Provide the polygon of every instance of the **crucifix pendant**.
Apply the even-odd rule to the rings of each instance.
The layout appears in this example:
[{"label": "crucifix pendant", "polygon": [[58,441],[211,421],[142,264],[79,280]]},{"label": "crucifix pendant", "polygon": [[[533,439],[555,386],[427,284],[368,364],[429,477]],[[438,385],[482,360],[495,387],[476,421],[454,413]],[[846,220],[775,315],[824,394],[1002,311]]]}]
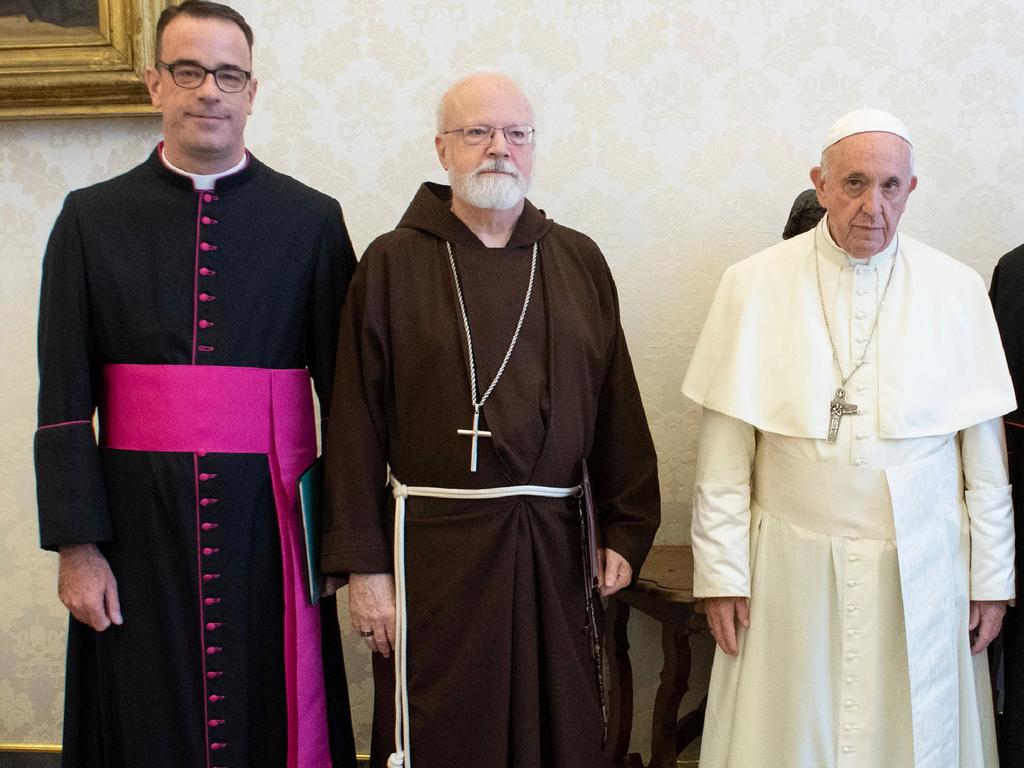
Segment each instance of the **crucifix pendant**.
[{"label": "crucifix pendant", "polygon": [[471,437],[471,447],[470,472],[477,472],[478,444],[478,437],[492,437],[492,432],[479,429],[479,411],[477,408],[474,412],[472,427],[469,429],[457,429],[459,435]]},{"label": "crucifix pendant", "polygon": [[855,415],[859,413],[859,409],[857,405],[846,402],[846,394],[844,389],[840,387],[836,391],[831,403],[829,428],[828,432],[827,441],[834,444],[837,440],[841,419],[844,415]]}]

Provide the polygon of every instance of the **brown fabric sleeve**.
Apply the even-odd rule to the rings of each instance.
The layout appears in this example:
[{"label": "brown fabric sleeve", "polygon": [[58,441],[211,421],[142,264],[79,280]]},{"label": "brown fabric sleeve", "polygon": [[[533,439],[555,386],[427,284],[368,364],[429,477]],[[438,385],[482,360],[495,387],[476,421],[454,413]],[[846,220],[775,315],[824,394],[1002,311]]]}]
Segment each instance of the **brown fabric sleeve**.
[{"label": "brown fabric sleeve", "polygon": [[[602,524],[604,546],[625,557],[637,575],[651,546],[660,522],[660,493],[656,454],[623,331],[619,321],[618,298],[614,296],[615,320],[608,365],[598,405],[594,441],[588,460],[592,475],[595,499]],[[615,289],[610,273],[608,278],[613,294]]]},{"label": "brown fabric sleeve", "polygon": [[385,516],[388,507],[387,476],[388,434],[386,405],[390,390],[391,368],[387,325],[388,307],[383,254],[376,254],[372,245],[357,267],[342,314],[338,337],[338,347],[331,405],[331,424],[325,449],[326,491],[321,567],[325,574],[373,573],[390,572],[392,568],[391,546]]}]

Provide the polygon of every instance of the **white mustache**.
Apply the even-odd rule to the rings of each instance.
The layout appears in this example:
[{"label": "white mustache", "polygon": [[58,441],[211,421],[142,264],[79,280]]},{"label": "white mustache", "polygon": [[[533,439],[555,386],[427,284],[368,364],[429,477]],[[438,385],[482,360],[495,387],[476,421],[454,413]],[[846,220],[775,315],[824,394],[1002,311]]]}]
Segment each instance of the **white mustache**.
[{"label": "white mustache", "polygon": [[508,161],[495,158],[483,162],[478,168],[474,170],[473,176],[478,176],[487,172],[499,172],[508,174],[514,177],[517,181],[522,182],[522,177],[515,165]]}]

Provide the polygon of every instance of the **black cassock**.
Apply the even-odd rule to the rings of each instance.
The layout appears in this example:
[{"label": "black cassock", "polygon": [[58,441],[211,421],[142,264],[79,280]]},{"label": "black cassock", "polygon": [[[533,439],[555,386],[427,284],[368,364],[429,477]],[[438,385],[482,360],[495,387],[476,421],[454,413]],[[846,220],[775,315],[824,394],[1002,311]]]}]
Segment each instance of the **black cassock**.
[{"label": "black cassock", "polygon": [[[1016,553],[1017,595],[1021,597],[1021,577],[1024,572],[1024,543],[1019,534],[1024,528],[1024,420],[1024,244],[1002,257],[993,272],[990,293],[1014,387],[1018,409],[1004,417],[1009,463],[1009,478],[1012,485],[1015,529],[1018,533]],[[1008,607],[1003,632],[1005,696],[1003,714],[999,720],[1000,764],[1005,768],[1024,768],[1024,607]]]},{"label": "black cassock", "polygon": [[[285,700],[280,537],[266,454],[162,453],[97,448],[91,421],[102,396],[102,369],[109,364],[207,365],[309,370],[326,419],[332,385],[338,316],[356,262],[338,202],[250,158],[245,169],[217,181],[214,191],[195,191],[191,180],[164,167],[157,149],[145,163],[114,179],[69,194],[53,231],[44,260],[39,332],[40,397],[35,449],[42,547],[97,541],[110,563],[118,585],[124,624],[99,633],[71,618],[69,634],[64,730],[64,765],[85,768],[135,768],[139,766],[284,766],[288,735]],[[320,604],[332,755],[336,768],[354,764],[351,722],[333,598]],[[216,501],[202,511],[216,526],[198,535],[197,497]],[[217,581],[201,583],[200,572],[214,561]],[[209,601],[206,622],[200,622],[200,601]],[[204,672],[203,654],[218,649]]]}]

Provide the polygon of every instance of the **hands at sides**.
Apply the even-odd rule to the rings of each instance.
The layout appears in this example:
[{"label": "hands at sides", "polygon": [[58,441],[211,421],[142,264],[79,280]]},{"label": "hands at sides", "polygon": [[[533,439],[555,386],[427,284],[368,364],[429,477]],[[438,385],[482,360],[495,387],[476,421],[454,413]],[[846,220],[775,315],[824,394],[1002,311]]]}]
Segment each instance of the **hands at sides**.
[{"label": "hands at sides", "polygon": [[[738,655],[738,646],[736,621],[745,628],[749,627],[749,609],[747,599],[743,597],[716,597],[704,599],[705,610],[712,635],[724,652],[730,655]],[[973,654],[981,653],[999,633],[1006,610],[1007,601],[970,601],[969,630],[976,633],[971,648]]]},{"label": "hands at sides", "polygon": [[971,648],[972,654],[978,654],[986,648],[999,633],[1007,606],[1007,601],[990,601],[972,600],[970,604],[969,619],[969,631],[976,633],[973,639]]},{"label": "hands at sides", "polygon": [[750,627],[748,598],[744,597],[731,596],[704,598],[704,607],[711,633],[718,645],[726,654],[734,656],[738,655],[737,621],[744,628]]},{"label": "hands at sides", "polygon": [[349,578],[349,609],[353,628],[363,636],[372,651],[380,653],[385,657],[389,657],[394,646],[396,627],[395,587],[393,575],[388,573],[379,574],[351,574]]},{"label": "hands at sides", "polygon": [[621,555],[609,548],[602,548],[598,550],[599,562],[599,569],[598,580],[601,596],[606,597],[629,585],[632,578],[632,569],[628,562]]},{"label": "hands at sides", "polygon": [[112,624],[119,625],[123,624],[116,580],[107,561],[94,543],[62,546],[59,551],[58,595],[61,601],[78,621],[98,631],[106,630]]}]

